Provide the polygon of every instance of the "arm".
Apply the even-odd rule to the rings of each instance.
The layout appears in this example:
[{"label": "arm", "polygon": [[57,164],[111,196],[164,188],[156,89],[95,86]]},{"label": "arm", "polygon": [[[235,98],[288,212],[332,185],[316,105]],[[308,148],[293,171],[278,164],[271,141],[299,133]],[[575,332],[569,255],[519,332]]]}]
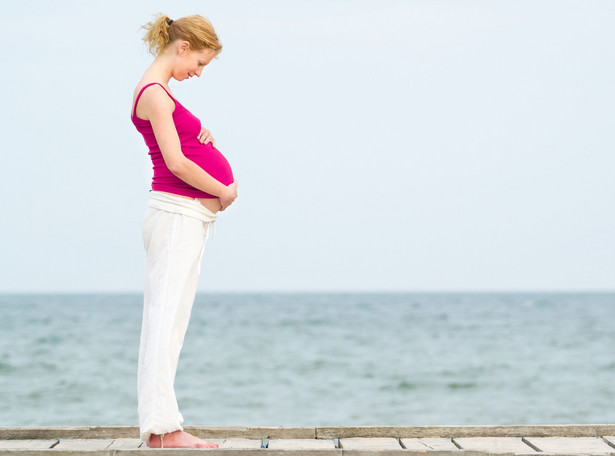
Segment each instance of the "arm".
[{"label": "arm", "polygon": [[193,187],[205,192],[220,197],[223,208],[227,206],[236,198],[236,183],[226,186],[214,178],[195,163],[185,157],[181,149],[181,144],[172,116],[175,105],[173,101],[160,86],[155,85],[142,93],[141,102],[152,128],[166,165],[173,174]]}]

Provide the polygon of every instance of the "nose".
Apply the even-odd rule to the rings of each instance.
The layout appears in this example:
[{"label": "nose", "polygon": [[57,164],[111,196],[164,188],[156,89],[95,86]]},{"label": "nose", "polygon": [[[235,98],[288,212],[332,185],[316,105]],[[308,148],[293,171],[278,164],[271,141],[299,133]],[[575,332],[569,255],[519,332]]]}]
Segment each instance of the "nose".
[{"label": "nose", "polygon": [[199,69],[194,73],[198,76],[196,77],[200,77],[202,70],[203,69]]}]

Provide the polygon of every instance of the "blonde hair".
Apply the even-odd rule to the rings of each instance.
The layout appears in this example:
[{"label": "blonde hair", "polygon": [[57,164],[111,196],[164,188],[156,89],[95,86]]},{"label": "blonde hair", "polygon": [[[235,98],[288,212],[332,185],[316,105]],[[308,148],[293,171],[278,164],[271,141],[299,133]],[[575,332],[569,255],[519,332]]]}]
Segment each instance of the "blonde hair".
[{"label": "blonde hair", "polygon": [[196,51],[207,49],[212,49],[215,53],[215,58],[221,52],[222,46],[214,29],[210,21],[204,17],[199,15],[186,16],[176,20],[171,20],[168,16],[158,13],[154,21],[149,22],[140,28],[147,30],[143,37],[143,41],[148,45],[149,51],[152,55],[157,56],[171,43],[177,40],[187,41],[190,45],[190,49]]}]

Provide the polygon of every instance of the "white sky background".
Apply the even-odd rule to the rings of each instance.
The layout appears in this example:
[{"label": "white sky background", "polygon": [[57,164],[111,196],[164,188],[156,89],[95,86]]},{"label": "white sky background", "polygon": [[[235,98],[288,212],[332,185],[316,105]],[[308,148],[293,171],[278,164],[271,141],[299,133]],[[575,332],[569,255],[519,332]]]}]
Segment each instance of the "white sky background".
[{"label": "white sky background", "polygon": [[151,166],[144,141],[129,119],[133,89],[152,60],[141,41],[140,27],[160,11],[174,18],[198,12],[211,20],[225,49],[196,80],[169,83],[176,97],[212,131],[218,147],[230,162],[239,186],[239,199],[217,219],[217,236],[207,242],[199,291],[526,290],[615,290],[615,149],[613,108],[615,104],[615,1],[573,1],[192,1],[78,2],[21,1],[5,6],[0,36],[4,45],[1,78],[2,165],[0,169],[0,202],[4,213],[0,226],[0,291],[140,291],[144,251],[140,232],[151,176]]}]

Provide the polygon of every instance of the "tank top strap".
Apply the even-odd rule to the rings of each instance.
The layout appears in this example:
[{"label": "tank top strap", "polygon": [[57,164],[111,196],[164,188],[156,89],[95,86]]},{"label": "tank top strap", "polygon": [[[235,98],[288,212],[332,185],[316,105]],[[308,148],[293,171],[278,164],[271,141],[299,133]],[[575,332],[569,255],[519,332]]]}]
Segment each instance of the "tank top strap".
[{"label": "tank top strap", "polygon": [[179,103],[170,93],[161,83],[156,82],[152,82],[147,84],[142,88],[137,96],[134,104],[132,117],[136,117],[136,110],[138,102],[144,90],[148,87],[154,84],[157,84],[161,86],[169,96],[170,97],[175,101],[173,102]]}]

